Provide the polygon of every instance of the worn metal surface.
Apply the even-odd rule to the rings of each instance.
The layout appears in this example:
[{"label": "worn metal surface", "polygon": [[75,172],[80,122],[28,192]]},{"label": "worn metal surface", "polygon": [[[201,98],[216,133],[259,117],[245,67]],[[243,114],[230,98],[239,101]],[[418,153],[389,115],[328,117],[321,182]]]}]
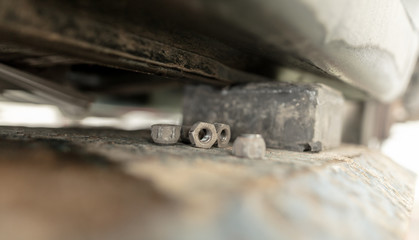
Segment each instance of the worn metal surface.
[{"label": "worn metal surface", "polygon": [[266,146],[265,142],[263,138],[260,134],[244,134],[236,138],[233,144],[232,150],[232,154],[236,156],[245,158],[254,159],[263,159],[266,153]]},{"label": "worn metal surface", "polygon": [[183,122],[186,126],[197,121],[218,122],[224,122],[230,125],[233,139],[242,134],[251,133],[261,134],[265,140],[268,147],[288,149],[298,151],[317,151],[338,146],[341,140],[343,100],[341,94],[323,85],[317,84],[302,84],[298,85],[282,83],[261,83],[234,87],[220,90],[207,86],[188,86],[185,92],[183,116]]},{"label": "worn metal surface", "polygon": [[180,136],[181,126],[177,125],[167,124],[156,124],[151,126],[151,136],[154,142],[159,144],[168,145],[177,143],[180,138]]},{"label": "worn metal surface", "polygon": [[217,137],[217,141],[216,143],[218,147],[227,147],[229,144],[231,137],[231,129],[229,125],[221,123],[214,123],[215,129],[216,127]]},{"label": "worn metal surface", "polygon": [[[33,0],[2,0],[0,4],[0,36],[7,50],[10,43],[29,55],[29,59],[11,54],[9,60],[15,62],[42,62],[50,56],[64,56],[57,59],[58,64],[72,59],[84,63],[92,63],[140,72],[156,74],[177,79],[190,79],[220,85],[246,81],[259,81],[275,78],[277,67],[284,66],[301,69],[336,81],[341,80],[383,101],[390,101],[403,92],[411,76],[418,51],[417,31],[408,15],[417,6],[411,1],[405,0],[408,12],[401,1],[385,0],[374,0],[367,3],[361,0],[301,0],[295,1],[283,0],[277,1],[261,0],[227,1],[219,0],[171,1],[167,0],[147,1],[125,0],[121,1],[65,0],[58,1],[48,0],[40,2]],[[43,56],[32,58],[33,53],[41,52]]]},{"label": "worn metal surface", "polygon": [[231,155],[231,148],[196,149],[184,144],[161,146],[153,144],[148,131],[133,132],[99,129],[36,129],[0,127],[0,238],[42,240],[63,239],[165,239],[170,240],[249,239],[319,239],[359,239],[386,240],[403,239],[408,226],[410,212],[413,202],[414,177],[412,173],[402,168],[380,153],[360,147],[348,146],[315,154],[268,149],[265,160],[251,160],[238,158]]},{"label": "worn metal surface", "polygon": [[[267,78],[242,71],[248,66],[259,65],[258,57],[247,55],[212,38],[188,31],[176,25],[174,20],[161,17],[158,11],[152,11],[154,4],[140,1],[113,2],[109,1],[102,2],[90,1],[45,1],[41,4],[37,1],[30,0],[0,1],[0,38],[6,45],[10,42],[19,47],[39,49],[53,55],[57,53],[86,62],[168,77],[180,80],[187,79],[219,85],[226,85],[234,82],[261,81]],[[150,12],[157,13],[151,16]]]},{"label": "worn metal surface", "polygon": [[189,140],[192,146],[200,148],[204,148],[206,149],[210,148],[215,144],[218,139],[218,136],[217,131],[214,125],[214,124],[209,123],[205,122],[201,122],[197,121],[199,122],[194,123],[189,130],[188,134],[189,136]]}]

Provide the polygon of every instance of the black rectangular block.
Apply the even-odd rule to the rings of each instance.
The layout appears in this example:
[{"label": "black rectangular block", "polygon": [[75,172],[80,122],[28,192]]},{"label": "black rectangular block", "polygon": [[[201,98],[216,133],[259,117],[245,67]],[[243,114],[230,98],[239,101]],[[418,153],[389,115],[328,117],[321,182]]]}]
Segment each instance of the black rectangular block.
[{"label": "black rectangular block", "polygon": [[274,82],[254,83],[232,87],[227,89],[218,89],[207,86],[188,86],[185,91],[183,114],[183,125],[191,125],[197,121],[216,122],[226,123],[230,125],[232,130],[232,141],[241,134],[250,133],[257,133],[263,136],[268,147],[300,151],[311,151],[315,152],[325,149],[339,146],[341,141],[343,97],[340,93],[322,84],[294,84]]}]

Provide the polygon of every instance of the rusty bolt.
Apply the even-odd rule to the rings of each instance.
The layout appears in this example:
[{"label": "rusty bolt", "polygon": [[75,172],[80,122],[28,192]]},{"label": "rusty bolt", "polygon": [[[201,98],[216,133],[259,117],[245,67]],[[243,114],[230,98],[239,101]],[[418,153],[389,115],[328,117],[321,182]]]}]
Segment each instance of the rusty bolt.
[{"label": "rusty bolt", "polygon": [[177,125],[167,124],[156,124],[151,126],[151,135],[152,139],[155,143],[167,145],[174,144],[179,140],[180,136],[180,134],[181,126]]},{"label": "rusty bolt", "polygon": [[244,134],[238,137],[237,137],[235,141],[234,142],[232,151],[235,156],[254,159],[259,159],[264,157],[265,156],[266,148],[265,142],[261,135],[259,134]]},{"label": "rusty bolt", "polygon": [[190,128],[189,133],[189,139],[192,145],[199,148],[211,148],[217,140],[217,134],[215,126],[213,124],[204,122],[197,122]]},{"label": "rusty bolt", "polygon": [[227,147],[231,137],[231,133],[230,126],[226,124],[218,123],[214,123],[214,127],[215,126],[218,138],[217,139],[217,146],[221,148]]}]

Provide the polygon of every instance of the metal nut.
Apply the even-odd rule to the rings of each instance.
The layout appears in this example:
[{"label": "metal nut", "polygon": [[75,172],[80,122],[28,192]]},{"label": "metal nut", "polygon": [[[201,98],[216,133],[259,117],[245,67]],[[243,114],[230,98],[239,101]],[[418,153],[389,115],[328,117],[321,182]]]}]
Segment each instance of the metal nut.
[{"label": "metal nut", "polygon": [[231,136],[231,130],[229,125],[220,123],[214,123],[218,137],[217,140],[217,145],[219,148],[223,148],[228,146]]},{"label": "metal nut", "polygon": [[156,124],[151,126],[151,135],[152,139],[155,143],[167,145],[174,144],[179,140],[180,136],[180,134],[181,126],[177,125],[165,124]]},{"label": "metal nut", "polygon": [[189,139],[193,147],[194,146],[200,148],[211,148],[217,140],[217,134],[215,126],[213,124],[204,122],[198,122],[193,125],[189,131]]},{"label": "metal nut", "polygon": [[259,159],[264,157],[265,155],[266,149],[266,145],[264,140],[260,134],[245,134],[236,138],[234,142],[232,151],[235,156],[254,159]]}]

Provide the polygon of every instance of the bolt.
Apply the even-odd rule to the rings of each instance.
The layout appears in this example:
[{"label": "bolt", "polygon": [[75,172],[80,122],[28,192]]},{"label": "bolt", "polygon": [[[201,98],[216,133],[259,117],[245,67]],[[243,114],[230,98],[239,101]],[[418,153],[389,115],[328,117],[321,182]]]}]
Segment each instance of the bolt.
[{"label": "bolt", "polygon": [[204,122],[197,122],[190,128],[189,133],[189,139],[192,145],[199,148],[211,148],[217,140],[217,132],[215,127],[213,124]]},{"label": "bolt", "polygon": [[151,134],[152,140],[156,143],[165,145],[169,145],[174,144],[179,140],[180,136],[180,134],[181,126],[177,125],[167,124],[156,124],[151,126]]},{"label": "bolt", "polygon": [[266,149],[266,145],[264,140],[260,134],[244,134],[238,137],[237,137],[235,141],[234,142],[232,151],[233,155],[240,157],[248,158],[253,159],[259,159],[264,157],[265,155]]},{"label": "bolt", "polygon": [[226,124],[218,123],[214,123],[218,137],[217,141],[217,145],[219,148],[223,148],[228,146],[231,137],[231,133],[230,126]]}]

